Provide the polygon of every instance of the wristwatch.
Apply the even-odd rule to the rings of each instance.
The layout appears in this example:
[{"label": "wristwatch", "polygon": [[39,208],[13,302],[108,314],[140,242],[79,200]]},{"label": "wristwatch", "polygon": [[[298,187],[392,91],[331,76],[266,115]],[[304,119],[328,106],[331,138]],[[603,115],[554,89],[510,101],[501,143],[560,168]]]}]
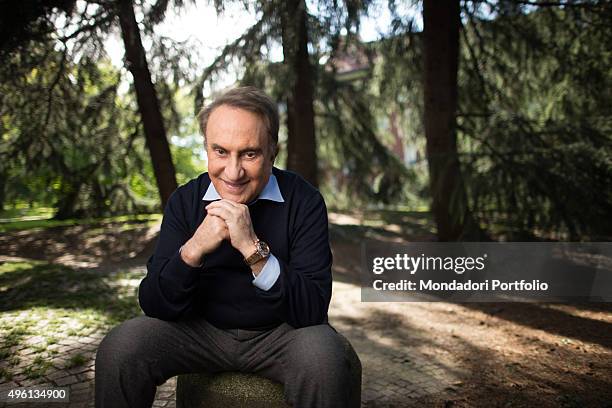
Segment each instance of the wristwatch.
[{"label": "wristwatch", "polygon": [[256,249],[254,253],[245,259],[246,264],[250,266],[265,258],[269,256],[270,252],[269,246],[264,242],[258,239],[253,241]]}]

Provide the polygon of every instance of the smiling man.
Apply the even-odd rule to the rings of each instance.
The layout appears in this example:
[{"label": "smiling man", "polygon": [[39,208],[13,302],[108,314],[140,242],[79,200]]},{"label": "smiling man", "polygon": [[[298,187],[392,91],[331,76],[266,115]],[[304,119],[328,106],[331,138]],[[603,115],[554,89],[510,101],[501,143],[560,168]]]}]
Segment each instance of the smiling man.
[{"label": "smiling man", "polygon": [[277,151],[279,120],[276,104],[264,93],[253,87],[241,87],[227,92],[203,109],[198,116],[208,157],[208,172],[180,187],[173,193],[166,207],[157,246],[147,265],[148,273],[140,284],[139,299],[145,315],[125,322],[111,331],[100,345],[96,359],[96,407],[151,407],[157,385],[176,375],[185,373],[234,371],[254,373],[283,383],[287,402],[296,407],[338,407],[359,406],[361,366],[350,344],[326,322],[332,283],[327,213],[321,194],[299,176],[273,167]]},{"label": "smiling man", "polygon": [[[239,203],[246,204],[255,199],[267,183],[271,175],[273,162],[277,152],[265,125],[256,113],[226,105],[222,105],[212,111],[205,123],[207,140],[208,170],[211,180],[221,197]],[[201,116],[204,120],[207,110]]]}]

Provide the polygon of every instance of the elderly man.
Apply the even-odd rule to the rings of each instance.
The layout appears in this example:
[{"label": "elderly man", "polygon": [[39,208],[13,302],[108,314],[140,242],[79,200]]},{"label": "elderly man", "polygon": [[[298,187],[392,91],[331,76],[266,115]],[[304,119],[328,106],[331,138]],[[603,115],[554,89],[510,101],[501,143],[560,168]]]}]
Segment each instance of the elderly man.
[{"label": "elderly man", "polygon": [[296,407],[348,407],[350,394],[350,372],[361,368],[350,366],[352,361],[359,362],[346,340],[326,322],[332,283],[331,271],[332,257],[329,245],[327,211],[321,194],[299,176],[272,166],[277,152],[279,121],[276,104],[257,88],[243,87],[227,92],[201,111],[198,115],[208,157],[208,172],[178,188],[166,206],[157,248],[147,264],[148,272],[140,285],[139,302],[146,315],[128,321],[113,329],[100,344],[96,360],[96,407],[132,407],[151,406],[157,386],[176,375],[185,373],[235,371],[254,373],[283,383],[287,402]]}]

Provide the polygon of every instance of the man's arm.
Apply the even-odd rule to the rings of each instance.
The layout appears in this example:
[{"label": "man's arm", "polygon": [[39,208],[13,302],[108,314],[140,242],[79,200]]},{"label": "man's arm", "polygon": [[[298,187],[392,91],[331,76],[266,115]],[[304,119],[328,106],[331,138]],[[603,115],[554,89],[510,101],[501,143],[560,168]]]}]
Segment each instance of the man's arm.
[{"label": "man's arm", "polygon": [[187,216],[179,190],[171,195],[165,210],[158,241],[154,254],[147,263],[147,275],[140,284],[139,295],[140,306],[146,315],[166,320],[175,320],[181,316],[191,304],[192,297],[197,285],[201,268],[199,266],[202,256],[216,249],[227,236],[227,229],[223,221],[216,217],[207,216],[192,237],[188,225]]},{"label": "man's arm", "polygon": [[150,258],[147,264],[147,274],[140,284],[139,293],[139,303],[144,313],[149,316],[167,320],[173,320],[179,317],[190,304],[191,296],[197,282],[198,268],[191,267],[183,261],[179,252],[180,248],[189,239],[189,228],[179,189],[170,196],[165,209],[158,241],[154,253]]},{"label": "man's arm", "polygon": [[329,242],[327,211],[322,197],[318,192],[305,202],[299,212],[300,220],[296,225],[292,233],[290,245],[290,253],[288,262],[278,259],[280,267],[280,273],[274,285],[267,291],[256,288],[257,294],[268,301],[274,303],[282,319],[296,328],[320,324],[326,322],[332,287],[332,276],[331,272],[332,258]]},{"label": "man's arm", "polygon": [[[332,258],[329,242],[327,212],[322,196],[318,191],[301,204],[298,219],[291,237],[289,263],[276,258],[281,271],[271,288],[264,290],[256,286],[254,288],[258,295],[274,304],[280,319],[287,322],[296,328],[319,324],[325,321],[330,300],[332,283],[331,270]],[[209,204],[206,208],[209,215],[213,214],[223,219],[227,225],[231,244],[246,257],[253,253],[255,236],[247,206],[226,200],[221,200]],[[251,267],[253,274],[257,276],[266,263],[262,262]],[[270,248],[273,256],[274,248]]]}]

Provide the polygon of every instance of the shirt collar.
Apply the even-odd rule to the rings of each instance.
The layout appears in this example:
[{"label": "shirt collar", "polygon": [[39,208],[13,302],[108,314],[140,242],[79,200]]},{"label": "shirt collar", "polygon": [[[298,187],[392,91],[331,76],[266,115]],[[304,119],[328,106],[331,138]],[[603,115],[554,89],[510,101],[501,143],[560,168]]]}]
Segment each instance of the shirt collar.
[{"label": "shirt collar", "polygon": [[[284,202],[284,199],[280,191],[277,180],[274,174],[271,174],[268,181],[266,185],[260,194],[254,202],[260,199],[262,199],[279,202]],[[219,194],[211,181],[206,192],[205,193],[202,200],[205,201],[213,201],[222,199]]]}]

